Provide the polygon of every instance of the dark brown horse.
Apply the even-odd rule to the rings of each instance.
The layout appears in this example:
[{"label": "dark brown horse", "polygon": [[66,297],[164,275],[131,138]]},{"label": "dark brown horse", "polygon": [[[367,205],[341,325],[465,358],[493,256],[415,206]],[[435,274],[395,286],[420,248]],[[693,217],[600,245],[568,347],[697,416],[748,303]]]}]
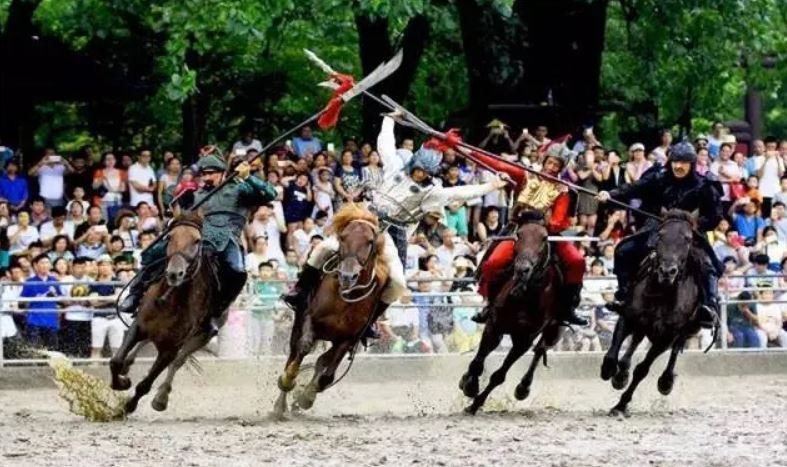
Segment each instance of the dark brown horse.
[{"label": "dark brown horse", "polygon": [[[519,227],[515,246],[516,256],[510,278],[496,292],[491,290],[489,296],[494,302],[476,355],[471,362],[467,372],[462,376],[459,385],[465,396],[474,398],[470,406],[465,409],[466,413],[475,414],[484,403],[493,389],[503,383],[507,372],[516,361],[530,349],[536,339],[540,337],[534,351],[534,357],[527,372],[515,390],[516,399],[523,400],[528,396],[535,370],[541,360],[546,364],[546,351],[559,340],[560,330],[559,323],[556,319],[559,293],[562,281],[558,266],[554,260],[548,240],[548,233],[541,216],[536,213],[527,213],[525,222]],[[479,379],[483,372],[485,358],[496,349],[505,333],[510,335],[513,345],[500,368],[491,375],[485,388],[479,395]]]},{"label": "dark brown horse", "polygon": [[380,232],[378,220],[374,214],[354,204],[347,204],[332,219],[332,232],[338,236],[339,248],[337,256],[326,264],[326,275],[310,298],[307,310],[301,314],[296,314],[291,334],[289,355],[284,370],[278,382],[281,392],[274,406],[274,414],[280,417],[287,411],[287,395],[295,386],[303,359],[312,351],[317,340],[329,341],[332,346],[317,358],[313,378],[296,397],[296,406],[306,410],[313,405],[316,395],[329,387],[334,381],[336,371],[344,356],[353,351],[365,331],[379,317],[375,315],[376,305],[388,280],[388,270],[382,256],[385,245],[385,234]]},{"label": "dark brown horse", "polygon": [[[672,390],[675,376],[674,369],[678,355],[684,348],[687,338],[697,333],[700,328],[697,310],[700,302],[700,276],[702,269],[703,253],[693,245],[693,233],[698,218],[686,212],[677,209],[663,212],[664,220],[656,233],[657,237],[655,252],[645,259],[633,284],[624,311],[617,322],[612,342],[602,364],[601,376],[605,381],[611,378],[614,389],[622,389],[629,383],[629,370],[633,353],[646,336],[652,344],[643,360],[636,367],[633,373],[633,379],[615,407],[611,410],[611,414],[626,414],[629,404],[638,385],[647,375],[654,360],[666,350],[671,349],[670,357],[666,368],[658,380],[658,389],[662,395],[668,395]],[[622,358],[618,361],[622,343],[628,336],[632,336],[630,345]]]},{"label": "dark brown horse", "polygon": [[208,343],[211,337],[205,325],[217,300],[217,276],[214,262],[202,247],[201,232],[203,219],[200,213],[178,215],[172,222],[167,232],[168,240],[165,258],[159,260],[167,262],[164,276],[152,285],[145,293],[140,305],[138,314],[130,326],[123,343],[110,361],[113,389],[126,391],[132,384],[127,375],[137,353],[144,343],[153,342],[158,354],[146,377],[136,386],[134,394],[126,403],[126,414],[135,410],[140,399],[149,392],[154,381],[165,369],[169,368],[165,381],[160,386],[151,406],[159,412],[166,409],[174,375],[194,352]]}]

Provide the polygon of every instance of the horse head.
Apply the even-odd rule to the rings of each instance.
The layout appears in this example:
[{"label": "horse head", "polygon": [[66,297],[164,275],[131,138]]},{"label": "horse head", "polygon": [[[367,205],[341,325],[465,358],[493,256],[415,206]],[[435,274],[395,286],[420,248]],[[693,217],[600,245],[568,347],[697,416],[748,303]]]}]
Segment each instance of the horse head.
[{"label": "horse head", "polygon": [[677,209],[668,210],[662,209],[662,216],[663,220],[658,230],[657,242],[655,252],[654,270],[658,284],[662,286],[674,286],[684,270],[693,244],[693,232],[697,224],[697,213],[690,213]]},{"label": "horse head", "polygon": [[[344,298],[352,292],[359,290],[365,291],[374,284],[376,260],[382,249],[385,241],[383,235],[380,235],[378,222],[376,216],[367,210],[353,204],[347,204],[334,216],[332,228],[337,234],[339,245],[339,249],[336,269],[341,293]],[[359,285],[362,279],[363,283]]]},{"label": "horse head", "polygon": [[188,278],[189,272],[193,270],[201,255],[201,231],[204,218],[201,212],[180,214],[172,220],[168,227],[167,238],[167,265],[165,273],[167,284],[173,288],[182,285]]},{"label": "horse head", "polygon": [[514,275],[520,289],[524,290],[534,274],[542,270],[549,258],[548,234],[542,214],[534,211],[529,211],[519,217],[520,226],[517,232],[517,239],[515,245]]}]

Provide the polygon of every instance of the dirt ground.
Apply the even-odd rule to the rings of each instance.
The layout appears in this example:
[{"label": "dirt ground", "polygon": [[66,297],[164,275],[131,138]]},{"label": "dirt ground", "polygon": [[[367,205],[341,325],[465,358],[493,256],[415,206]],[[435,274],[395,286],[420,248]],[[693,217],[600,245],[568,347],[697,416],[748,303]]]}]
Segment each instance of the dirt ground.
[{"label": "dirt ground", "polygon": [[787,376],[705,377],[678,376],[673,394],[665,399],[655,391],[655,376],[650,377],[635,397],[630,418],[608,417],[607,412],[619,394],[599,380],[536,380],[530,400],[513,401],[511,386],[502,387],[488,403],[488,412],[472,417],[461,414],[464,403],[453,381],[425,383],[390,382],[372,383],[344,382],[323,395],[309,414],[292,415],[286,422],[273,422],[268,414],[277,393],[272,384],[255,381],[236,387],[205,386],[189,381],[176,385],[168,412],[156,413],[149,406],[150,398],[144,399],[138,412],[127,421],[102,424],[87,422],[68,413],[54,390],[0,391],[0,466],[255,466],[259,465],[338,466],[409,465],[466,466],[479,465],[614,466],[750,466],[787,465]]}]

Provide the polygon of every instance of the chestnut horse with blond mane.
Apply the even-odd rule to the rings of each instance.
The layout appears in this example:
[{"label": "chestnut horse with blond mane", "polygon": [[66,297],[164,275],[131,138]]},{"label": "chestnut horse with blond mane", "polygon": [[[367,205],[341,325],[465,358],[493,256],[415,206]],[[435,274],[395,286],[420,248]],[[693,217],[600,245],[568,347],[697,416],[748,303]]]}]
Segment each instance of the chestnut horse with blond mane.
[{"label": "chestnut horse with blond mane", "polygon": [[336,235],[340,246],[339,252],[323,266],[324,278],[309,299],[307,310],[303,314],[296,313],[291,333],[289,357],[278,383],[281,392],[274,406],[274,413],[281,417],[287,410],[287,395],[295,386],[303,359],[313,350],[316,340],[329,341],[332,346],[317,358],[313,379],[296,396],[294,406],[304,409],[311,408],[317,395],[333,384],[338,366],[348,353],[352,356],[363,334],[376,320],[375,310],[389,276],[388,268],[383,259],[385,236],[375,215],[366,209],[353,203],[349,203],[342,207],[334,216],[328,233]]}]

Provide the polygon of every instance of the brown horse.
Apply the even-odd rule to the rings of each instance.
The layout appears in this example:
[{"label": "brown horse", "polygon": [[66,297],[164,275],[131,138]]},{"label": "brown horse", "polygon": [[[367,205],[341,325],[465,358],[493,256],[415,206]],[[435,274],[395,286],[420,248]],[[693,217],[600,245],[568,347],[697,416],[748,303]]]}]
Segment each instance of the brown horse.
[{"label": "brown horse", "polygon": [[[670,349],[670,356],[666,368],[659,378],[657,386],[660,393],[666,396],[672,392],[675,377],[674,370],[678,355],[683,351],[687,338],[701,330],[697,311],[700,304],[702,266],[705,256],[693,243],[697,217],[685,211],[674,209],[662,212],[663,222],[652,235],[656,236],[655,250],[642,263],[638,275],[634,278],[627,301],[614,330],[612,342],[603,360],[600,377],[605,380],[612,379],[612,386],[619,390],[627,386],[618,403],[611,411],[610,415],[626,415],[634,392],[640,383],[647,375],[652,364],[659,355]],[[652,343],[643,360],[634,368],[632,381],[629,385],[629,371],[634,352],[645,337]],[[618,359],[622,344],[628,336],[632,336],[630,344],[622,358]]]},{"label": "brown horse", "polygon": [[313,404],[317,394],[333,384],[338,366],[348,352],[353,352],[366,329],[379,317],[375,315],[376,306],[388,279],[388,270],[382,255],[385,244],[385,233],[381,232],[376,216],[365,209],[353,204],[347,204],[333,217],[331,232],[337,235],[339,250],[338,255],[325,264],[326,275],[310,298],[307,310],[301,314],[296,314],[290,338],[290,353],[283,373],[277,382],[281,392],[274,406],[274,414],[280,418],[287,410],[287,395],[295,386],[303,359],[312,351],[317,340],[330,341],[332,346],[316,360],[313,378],[296,397],[294,406],[308,410]]},{"label": "brown horse", "polygon": [[[471,362],[467,372],[462,376],[459,385],[465,396],[475,398],[465,411],[474,415],[485,402],[493,389],[503,383],[508,370],[532,345],[536,339],[540,337],[534,351],[534,357],[527,372],[516,388],[515,395],[519,401],[528,397],[535,370],[541,360],[546,364],[546,351],[559,340],[560,328],[557,319],[558,296],[562,281],[559,269],[553,258],[542,216],[537,213],[528,213],[523,216],[525,220],[518,230],[515,246],[516,256],[513,266],[513,272],[497,292],[491,292],[489,296],[494,302],[476,355]],[[492,374],[485,389],[479,394],[479,379],[483,372],[485,358],[497,348],[504,334],[510,335],[513,345],[500,368]]]},{"label": "brown horse", "polygon": [[[172,222],[167,233],[168,241],[165,258],[158,259],[167,262],[164,276],[148,288],[140,304],[139,312],[130,326],[122,345],[111,359],[112,387],[116,390],[126,390],[132,385],[127,375],[138,351],[147,342],[153,342],[158,354],[146,377],[136,387],[133,397],[128,400],[125,407],[126,413],[134,412],[141,397],[147,394],[156,378],[169,367],[165,381],[161,384],[151,406],[159,412],[167,408],[169,395],[175,374],[194,352],[208,343],[211,337],[205,325],[217,301],[217,276],[215,263],[203,248],[201,243],[202,215],[197,213],[178,215]],[[223,316],[222,323],[227,319]]]}]

